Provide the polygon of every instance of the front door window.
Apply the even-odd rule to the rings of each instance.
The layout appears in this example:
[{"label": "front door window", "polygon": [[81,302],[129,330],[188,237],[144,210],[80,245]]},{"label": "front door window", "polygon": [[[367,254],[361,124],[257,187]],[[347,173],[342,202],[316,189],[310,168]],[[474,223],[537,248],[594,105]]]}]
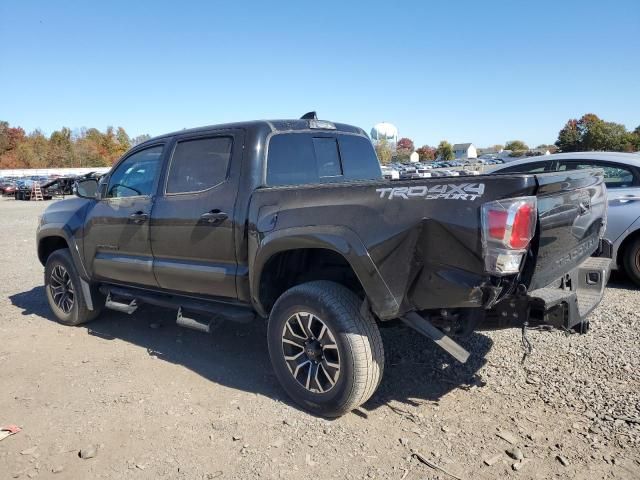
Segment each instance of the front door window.
[{"label": "front door window", "polygon": [[162,154],[163,146],[156,146],[134,153],[122,162],[110,176],[109,183],[106,194],[106,198],[114,198],[140,196],[151,196],[155,187],[160,167],[160,159]]}]

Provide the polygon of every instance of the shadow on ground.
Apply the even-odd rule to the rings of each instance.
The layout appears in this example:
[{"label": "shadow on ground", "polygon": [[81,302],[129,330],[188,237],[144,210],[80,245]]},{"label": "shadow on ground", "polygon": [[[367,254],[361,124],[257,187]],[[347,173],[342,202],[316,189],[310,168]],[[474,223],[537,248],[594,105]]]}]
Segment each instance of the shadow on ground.
[{"label": "shadow on ground", "polygon": [[628,290],[637,290],[638,286],[633,283],[630,279],[624,272],[620,271],[612,271],[610,278],[607,284],[607,288],[621,289]]},{"label": "shadow on ground", "polygon": [[[184,366],[211,381],[233,388],[259,394],[291,404],[289,399],[279,385],[270,365],[266,342],[266,322],[258,320],[247,325],[224,322],[210,335],[184,329],[175,325],[175,312],[150,306],[142,306],[131,316],[107,310],[96,320],[84,326],[68,328],[84,328],[88,334],[109,340],[117,338],[139,346],[159,359]],[[476,333],[460,343],[472,353],[466,365],[459,364],[430,341],[406,327],[382,328],[387,363],[381,384],[374,396],[357,413],[361,416],[393,400],[412,405],[436,401],[455,388],[467,388],[480,385],[476,373],[485,363],[485,357],[493,343],[487,336]],[[21,309],[23,315],[35,315],[50,321],[55,321],[47,303],[43,286],[10,296],[12,304]]]}]

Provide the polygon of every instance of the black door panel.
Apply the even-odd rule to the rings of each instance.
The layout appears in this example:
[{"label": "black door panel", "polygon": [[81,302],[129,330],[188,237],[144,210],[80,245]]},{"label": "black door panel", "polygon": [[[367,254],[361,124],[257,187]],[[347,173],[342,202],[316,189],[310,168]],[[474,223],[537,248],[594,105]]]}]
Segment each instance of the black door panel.
[{"label": "black door panel", "polygon": [[235,280],[237,269],[235,250],[233,213],[237,192],[242,152],[243,135],[241,131],[225,131],[218,134],[196,137],[179,137],[167,169],[164,194],[157,198],[153,208],[150,228],[152,249],[154,257],[154,273],[160,287],[164,289],[233,299],[237,297]]},{"label": "black door panel", "polygon": [[104,194],[94,206],[87,216],[84,234],[84,245],[85,259],[95,278],[100,280],[124,282],[156,287],[157,283],[153,273],[153,259],[150,246],[149,233],[149,222],[153,201],[153,194],[157,185],[162,159],[163,145],[157,145],[132,153],[119,164],[108,177],[108,184],[103,188]]}]

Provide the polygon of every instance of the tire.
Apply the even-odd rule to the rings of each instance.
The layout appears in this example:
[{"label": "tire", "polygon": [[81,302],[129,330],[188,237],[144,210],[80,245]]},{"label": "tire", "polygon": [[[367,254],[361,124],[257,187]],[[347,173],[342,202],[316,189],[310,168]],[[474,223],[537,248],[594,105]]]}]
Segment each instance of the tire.
[{"label": "tire", "polygon": [[[94,310],[88,309],[79,277],[68,249],[60,249],[53,252],[47,259],[44,278],[45,290],[49,305],[58,322],[65,325],[74,326],[88,322],[96,318],[101,312],[101,305],[96,305]],[[69,301],[62,301],[66,296]]]},{"label": "tire", "polygon": [[353,292],[338,284],[328,281],[314,281],[293,287],[285,292],[276,302],[270,314],[267,333],[270,358],[277,378],[289,396],[297,403],[310,412],[326,417],[337,417],[352,410],[368,400],[378,387],[384,368],[384,350],[379,330],[371,314],[360,309],[362,302]]},{"label": "tire", "polygon": [[624,270],[632,281],[638,286],[640,286],[640,236],[634,240],[625,248],[623,262]]}]

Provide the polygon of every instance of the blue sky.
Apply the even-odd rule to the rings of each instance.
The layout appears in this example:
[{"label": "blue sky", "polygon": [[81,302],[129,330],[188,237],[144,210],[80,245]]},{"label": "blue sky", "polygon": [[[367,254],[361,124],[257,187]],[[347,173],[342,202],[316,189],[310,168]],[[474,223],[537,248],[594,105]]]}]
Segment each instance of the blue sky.
[{"label": "blue sky", "polygon": [[122,126],[132,135],[157,134],[188,127],[255,118],[292,118],[315,108],[322,118],[359,125],[369,131],[374,122],[390,121],[418,144],[469,141],[482,146],[519,138],[533,145],[554,141],[565,120],[590,112],[633,129],[640,124],[640,1],[402,1],[232,2],[140,2],[34,1],[0,2],[0,118],[30,130],[40,127],[46,134],[59,128]]}]

